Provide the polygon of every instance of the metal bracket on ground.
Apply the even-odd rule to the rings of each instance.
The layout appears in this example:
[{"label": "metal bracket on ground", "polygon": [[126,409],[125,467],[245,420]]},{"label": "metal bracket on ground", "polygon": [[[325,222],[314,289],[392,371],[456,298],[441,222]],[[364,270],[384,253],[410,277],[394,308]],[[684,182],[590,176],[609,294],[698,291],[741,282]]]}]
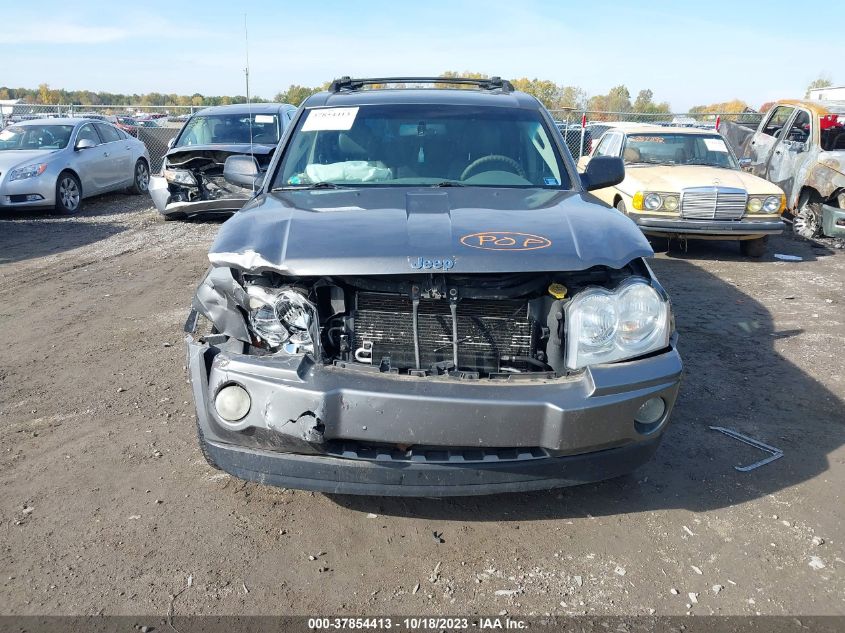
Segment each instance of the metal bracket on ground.
[{"label": "metal bracket on ground", "polygon": [[720,432],[739,441],[759,449],[770,454],[770,456],[764,459],[747,466],[733,466],[737,471],[746,472],[753,470],[776,460],[783,456],[783,451],[728,428],[715,426],[709,426],[711,430]]}]

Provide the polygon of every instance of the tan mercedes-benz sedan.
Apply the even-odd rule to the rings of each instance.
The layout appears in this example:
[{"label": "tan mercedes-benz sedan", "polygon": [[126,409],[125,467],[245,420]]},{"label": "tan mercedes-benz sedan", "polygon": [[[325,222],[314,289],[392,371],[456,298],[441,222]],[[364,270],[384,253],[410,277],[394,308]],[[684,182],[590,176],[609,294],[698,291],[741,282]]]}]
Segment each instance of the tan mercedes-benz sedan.
[{"label": "tan mercedes-benz sedan", "polygon": [[649,236],[689,239],[739,240],[742,254],[753,257],[765,254],[768,236],[783,231],[781,215],[785,208],[785,196],[779,187],[763,179],[741,171],[737,160],[717,131],[705,129],[649,125],[627,126],[606,130],[590,156],[582,159],[579,167],[583,168],[594,156],[615,156],[624,158],[626,177],[620,184],[592,192],[599,198],[626,214]]}]

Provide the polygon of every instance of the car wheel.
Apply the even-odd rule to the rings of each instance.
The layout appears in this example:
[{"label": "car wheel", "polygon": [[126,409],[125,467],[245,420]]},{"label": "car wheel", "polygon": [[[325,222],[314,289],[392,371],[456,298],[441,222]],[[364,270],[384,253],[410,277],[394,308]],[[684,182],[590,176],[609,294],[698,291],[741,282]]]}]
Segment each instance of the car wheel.
[{"label": "car wheel", "polygon": [[815,202],[803,201],[793,219],[793,232],[797,235],[809,239],[817,237],[821,234],[821,213],[820,204]]},{"label": "car wheel", "polygon": [[768,236],[763,236],[765,237],[740,241],[740,250],[742,255],[754,258],[759,258],[765,255],[768,245]]},{"label": "car wheel", "polygon": [[80,180],[73,173],[67,172],[62,172],[59,177],[56,185],[55,206],[55,210],[60,213],[68,215],[77,213],[81,209],[82,195]]},{"label": "car wheel", "polygon": [[135,164],[133,184],[129,189],[129,192],[133,194],[145,194],[148,190],[150,178],[150,173],[146,161],[139,159]]}]

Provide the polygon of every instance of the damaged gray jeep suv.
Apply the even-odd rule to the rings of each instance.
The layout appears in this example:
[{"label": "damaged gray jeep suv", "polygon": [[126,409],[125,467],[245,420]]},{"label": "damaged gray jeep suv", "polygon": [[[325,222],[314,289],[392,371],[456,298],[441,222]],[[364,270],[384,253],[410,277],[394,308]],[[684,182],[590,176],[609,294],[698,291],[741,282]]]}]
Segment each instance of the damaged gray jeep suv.
[{"label": "damaged gray jeep suv", "polygon": [[[230,156],[224,167],[225,178],[242,185],[264,178],[257,196],[222,226],[208,256],[212,266],[198,288],[187,324],[189,373],[196,404],[200,445],[210,463],[240,478],[292,488],[351,494],[430,496],[482,494],[552,488],[616,477],[647,461],[657,447],[677,395],[681,370],[669,300],[644,259],[654,253],[634,223],[586,192],[621,182],[625,170],[619,158],[597,157],[580,178],[549,113],[534,99],[501,80],[402,78],[362,80],[343,78],[303,103],[263,177],[250,156]],[[401,88],[372,87],[399,83]]]}]

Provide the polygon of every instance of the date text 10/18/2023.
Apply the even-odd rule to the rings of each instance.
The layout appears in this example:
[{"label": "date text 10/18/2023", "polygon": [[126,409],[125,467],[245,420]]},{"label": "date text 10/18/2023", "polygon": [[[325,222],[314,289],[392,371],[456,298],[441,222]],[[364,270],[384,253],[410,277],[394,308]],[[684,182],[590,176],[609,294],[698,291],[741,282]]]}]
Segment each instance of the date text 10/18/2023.
[{"label": "date text 10/18/2023", "polygon": [[399,619],[395,619],[387,617],[353,617],[327,618],[308,618],[308,629],[313,630],[333,630],[388,629],[423,630],[463,630],[473,628],[485,630],[522,630],[527,628],[527,623],[521,620],[497,617],[481,617],[473,620],[461,617],[406,617]]}]

